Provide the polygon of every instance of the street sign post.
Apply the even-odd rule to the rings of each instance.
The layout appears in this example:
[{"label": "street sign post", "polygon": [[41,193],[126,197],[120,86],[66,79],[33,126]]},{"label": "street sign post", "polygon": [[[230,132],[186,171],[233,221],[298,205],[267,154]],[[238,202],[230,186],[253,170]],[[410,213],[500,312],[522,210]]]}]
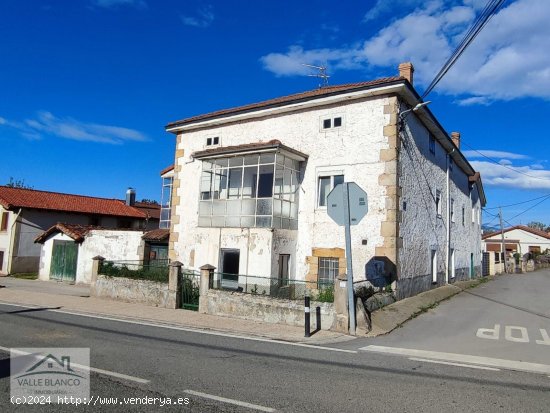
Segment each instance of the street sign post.
[{"label": "street sign post", "polygon": [[346,255],[347,273],[348,299],[348,308],[350,331],[350,335],[355,335],[355,324],[356,320],[353,281],[352,255],[351,242],[351,225],[357,225],[368,211],[367,194],[358,185],[352,182],[337,185],[330,193],[327,198],[327,214],[340,226],[345,226]]}]

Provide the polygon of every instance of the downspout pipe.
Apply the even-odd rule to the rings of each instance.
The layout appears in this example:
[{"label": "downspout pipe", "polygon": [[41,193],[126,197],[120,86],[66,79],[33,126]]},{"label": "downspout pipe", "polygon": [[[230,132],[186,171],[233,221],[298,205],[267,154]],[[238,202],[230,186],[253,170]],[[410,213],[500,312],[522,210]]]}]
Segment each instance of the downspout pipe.
[{"label": "downspout pipe", "polygon": [[12,271],[11,267],[13,259],[12,259],[14,248],[15,236],[15,232],[14,228],[16,224],[17,223],[22,211],[22,208],[19,208],[19,210],[15,217],[15,219],[12,223],[10,229],[10,244],[8,253],[7,270],[7,274],[11,274]]},{"label": "downspout pipe", "polygon": [[450,256],[450,245],[451,223],[451,209],[450,202],[451,204],[450,183],[450,166],[451,154],[455,151],[454,149],[446,154],[446,190],[447,194],[446,213],[446,258],[446,283],[448,284],[451,276],[450,273],[451,269]]}]

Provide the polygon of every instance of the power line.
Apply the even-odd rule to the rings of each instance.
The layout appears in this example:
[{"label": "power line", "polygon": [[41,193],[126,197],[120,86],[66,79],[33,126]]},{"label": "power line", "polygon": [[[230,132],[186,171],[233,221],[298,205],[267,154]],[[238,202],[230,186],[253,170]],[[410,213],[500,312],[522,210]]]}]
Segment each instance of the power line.
[{"label": "power line", "polygon": [[437,74],[423,94],[422,99],[426,97],[430,93],[446,74],[456,62],[489,21],[503,4],[507,0],[490,0],[477,18],[455,50]]},{"label": "power line", "polygon": [[544,178],[531,175],[518,170],[514,168],[508,167],[507,165],[503,165],[493,158],[490,157],[475,149],[470,145],[466,143],[463,139],[461,139],[461,143],[462,143],[474,151],[497,165],[528,177],[541,180],[550,181],[550,179],[548,178]]},{"label": "power line", "polygon": [[530,207],[518,214],[511,218],[509,219],[512,220],[525,213],[534,208],[540,204],[544,202],[549,199],[550,199],[550,195],[548,195],[542,200],[534,205]]},{"label": "power line", "polygon": [[504,205],[496,207],[486,208],[483,210],[491,209],[495,209],[504,208],[508,207],[515,206],[531,202],[550,196],[550,194],[549,194],[528,200],[525,201],[512,204]]}]

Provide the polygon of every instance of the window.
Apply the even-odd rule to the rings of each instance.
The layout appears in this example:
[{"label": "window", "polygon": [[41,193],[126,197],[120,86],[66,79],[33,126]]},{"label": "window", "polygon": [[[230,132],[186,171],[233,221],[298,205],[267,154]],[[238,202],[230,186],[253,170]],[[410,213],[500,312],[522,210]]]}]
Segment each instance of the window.
[{"label": "window", "polygon": [[453,167],[454,163],[453,159],[449,156],[449,170],[452,171],[453,171]]},{"label": "window", "polygon": [[441,191],[437,190],[436,189],[435,199],[435,203],[436,213],[437,217],[441,217]]},{"label": "window", "polygon": [[279,285],[282,286],[286,286],[290,283],[288,282],[289,278],[289,267],[290,255],[288,254],[280,254],[279,257],[279,268],[278,273]]},{"label": "window", "polygon": [[132,227],[132,223],[130,220],[126,219],[119,219],[118,222],[117,228],[128,229]]},{"label": "window", "polygon": [[339,269],[339,259],[331,257],[324,257],[318,259],[318,282],[320,286],[333,283],[335,279],[338,275]]},{"label": "window", "polygon": [[289,157],[279,152],[272,152],[206,160],[202,162],[203,169],[200,182],[199,227],[257,227],[287,229],[297,229],[299,174],[299,161]]},{"label": "window", "polygon": [[475,207],[472,207],[472,212],[471,210],[472,218],[471,216],[472,224],[476,223],[475,222],[476,216],[476,212]]},{"label": "window", "polygon": [[173,177],[166,177],[162,179],[161,210],[159,228],[163,228],[165,229],[170,228],[171,220],[171,198],[173,182]]},{"label": "window", "polygon": [[0,226],[0,231],[7,231],[8,225],[9,212],[3,212],[2,214]]},{"label": "window", "polygon": [[343,119],[342,116],[336,116],[338,117],[322,119],[322,123],[321,121],[323,131],[324,130],[329,129],[338,128],[342,127],[343,123]]},{"label": "window", "polygon": [[3,269],[4,253],[4,251],[0,251],[0,271],[4,270]]},{"label": "window", "polygon": [[463,205],[462,210],[462,226],[466,225],[465,224],[465,208]]},{"label": "window", "polygon": [[437,251],[435,250],[431,250],[431,269],[432,281],[433,283],[437,283]]},{"label": "window", "polygon": [[429,151],[433,154],[435,154],[435,140],[434,136],[430,134],[429,137]]},{"label": "window", "polygon": [[450,204],[450,214],[451,222],[455,223],[454,214],[454,199],[451,199]]},{"label": "window", "polygon": [[209,146],[219,145],[219,137],[213,137],[211,138],[207,138],[206,141],[206,145]]},{"label": "window", "polygon": [[498,263],[496,264],[500,263],[500,254],[501,256],[500,252],[494,252],[495,259],[495,263]]},{"label": "window", "polygon": [[100,224],[100,218],[96,216],[93,216],[89,218],[89,225],[92,226],[99,226]]},{"label": "window", "polygon": [[330,176],[320,176],[318,179],[318,207],[326,207],[327,203],[326,205],[328,195],[336,185],[344,183],[344,175],[334,175]]}]

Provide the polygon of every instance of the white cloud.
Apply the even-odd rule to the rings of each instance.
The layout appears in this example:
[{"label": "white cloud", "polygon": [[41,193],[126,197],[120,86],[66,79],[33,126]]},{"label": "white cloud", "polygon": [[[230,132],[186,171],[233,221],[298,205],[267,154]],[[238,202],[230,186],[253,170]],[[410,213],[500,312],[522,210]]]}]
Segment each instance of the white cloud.
[{"label": "white cloud", "polygon": [[368,22],[376,19],[383,15],[390,13],[395,11],[397,7],[404,8],[410,6],[416,5],[422,2],[422,0],[396,0],[392,1],[384,0],[377,0],[375,4],[364,16],[363,21]]},{"label": "white cloud", "polygon": [[472,167],[481,173],[483,185],[500,187],[532,190],[537,189],[550,189],[550,170],[543,170],[534,168],[534,165],[526,166],[507,166],[502,165],[500,166],[488,161],[470,161]]},{"label": "white cloud", "polygon": [[478,151],[470,150],[465,150],[461,152],[467,157],[474,159],[479,158],[483,158],[484,156],[492,158],[497,158],[512,159],[516,160],[521,159],[529,159],[529,156],[521,154],[495,150],[476,150]]},{"label": "white cloud", "polygon": [[196,27],[203,28],[209,27],[213,22],[215,17],[212,10],[213,9],[211,5],[206,6],[201,8],[197,10],[196,16],[181,15],[180,17],[182,21],[185,25]]},{"label": "white cloud", "polygon": [[127,6],[134,7],[138,9],[143,9],[147,8],[147,3],[143,0],[93,0],[92,4],[98,7],[109,8],[117,8],[121,6]]},{"label": "white cloud", "polygon": [[491,104],[493,102],[490,98],[482,96],[474,96],[468,98],[456,100],[455,103],[456,103],[460,106],[482,105],[486,106]]},{"label": "white cloud", "polygon": [[[516,0],[500,10],[490,21],[436,88],[436,92],[460,97],[459,102],[464,105],[473,104],[487,104],[495,100],[507,100],[523,97],[537,97],[550,100],[550,54],[543,52],[543,48],[550,36],[550,2],[537,0]],[[265,68],[279,76],[303,74],[296,68],[310,56],[322,56],[327,60],[332,70],[390,68],[395,74],[397,64],[404,61],[412,61],[415,66],[415,84],[426,87],[462,39],[485,3],[477,0],[465,0],[453,2],[434,1],[425,3],[403,0],[403,4],[422,4],[407,15],[391,22],[368,39],[358,39],[356,44],[335,49],[303,49],[292,45],[286,53],[271,53],[261,58]],[[390,2],[378,1],[365,17],[381,15]]]},{"label": "white cloud", "polygon": [[147,141],[148,139],[145,135],[138,131],[131,129],[122,127],[83,122],[70,118],[57,118],[52,113],[45,111],[40,111],[35,118],[22,121],[9,121],[2,118],[4,122],[0,124],[10,127],[18,131],[20,135],[27,139],[34,140],[42,139],[46,135],[58,137],[72,140],[114,144],[121,144],[127,141]]}]

